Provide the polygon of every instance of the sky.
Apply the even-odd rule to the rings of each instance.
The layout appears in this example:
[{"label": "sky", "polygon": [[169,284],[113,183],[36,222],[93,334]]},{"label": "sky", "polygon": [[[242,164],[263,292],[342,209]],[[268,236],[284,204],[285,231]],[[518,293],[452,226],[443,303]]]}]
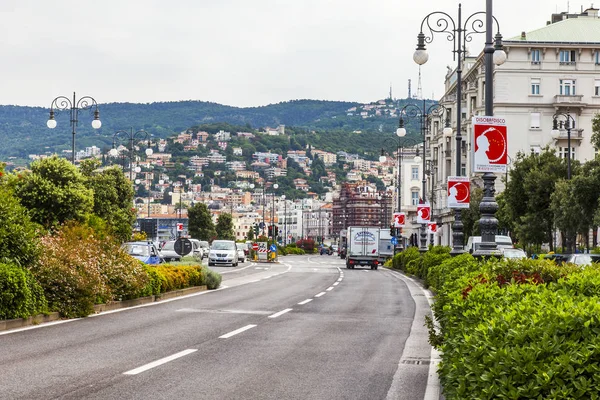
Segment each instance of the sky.
[{"label": "sky", "polygon": [[[416,93],[419,69],[412,59],[421,23],[430,12],[443,11],[457,21],[459,2],[445,0],[413,1],[399,0],[105,0],[98,1],[66,0],[0,0],[0,105],[48,106],[56,96],[91,96],[99,103],[123,102],[140,103],[186,100],[200,100],[241,107],[260,106],[297,99],[348,101],[367,103],[388,97],[391,84],[394,98],[407,98],[408,80],[412,79],[412,92]],[[592,4],[561,1],[533,0],[495,0],[492,12],[499,22],[503,38],[510,38],[545,26],[552,13],[566,11],[576,12]],[[421,67],[423,97],[438,99],[443,95],[443,82],[447,66],[456,67],[452,51],[453,45],[446,35],[436,34],[428,47],[429,61]],[[462,4],[463,21],[471,14],[485,10],[486,0],[465,0]],[[469,45],[470,54],[477,54],[484,48],[485,34],[477,34]]]}]

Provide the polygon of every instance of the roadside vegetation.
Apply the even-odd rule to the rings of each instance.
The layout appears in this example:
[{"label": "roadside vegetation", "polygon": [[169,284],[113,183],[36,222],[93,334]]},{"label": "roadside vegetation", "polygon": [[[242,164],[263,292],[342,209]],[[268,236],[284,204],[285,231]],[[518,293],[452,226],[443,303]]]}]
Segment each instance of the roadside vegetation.
[{"label": "roadside vegetation", "polygon": [[94,161],[83,162],[79,169],[66,160],[55,156],[32,163],[31,170],[6,173],[0,164],[0,319],[24,318],[42,313],[59,312],[63,318],[84,317],[94,312],[94,305],[148,296],[188,287],[205,285],[210,289],[219,288],[221,275],[199,265],[169,265],[149,266],[131,257],[121,249],[121,243],[132,238],[132,228],[135,215],[133,208],[133,189],[119,167],[99,168],[99,163]]},{"label": "roadside vegetation", "polygon": [[440,351],[442,359],[438,371],[446,399],[525,399],[594,399],[600,392],[600,281],[600,266],[595,265],[583,268],[566,264],[558,266],[551,261],[526,259],[516,260],[478,260],[468,254],[450,258],[448,247],[433,247],[422,256],[415,247],[396,255],[389,266],[419,277],[436,294],[433,309],[434,319],[427,318],[430,343]]}]

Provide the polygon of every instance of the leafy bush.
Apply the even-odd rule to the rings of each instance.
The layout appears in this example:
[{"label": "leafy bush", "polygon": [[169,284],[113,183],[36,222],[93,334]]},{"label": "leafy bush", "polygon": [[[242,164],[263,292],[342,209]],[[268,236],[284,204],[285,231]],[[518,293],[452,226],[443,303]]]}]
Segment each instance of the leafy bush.
[{"label": "leafy bush", "polygon": [[221,283],[222,277],[221,275],[211,270],[207,270],[205,273],[205,279],[204,283],[210,291],[218,288],[219,287]]},{"label": "leafy bush", "polygon": [[447,246],[432,246],[429,250],[423,254],[419,272],[417,273],[418,277],[425,280],[425,286],[428,287],[429,285],[427,278],[428,278],[428,273],[430,269],[441,264],[445,260],[451,258],[450,254],[451,248]]},{"label": "leafy bush", "polygon": [[208,289],[214,289],[218,288],[221,282],[221,275],[213,271],[201,266],[174,266],[166,264],[167,265],[146,266],[146,270],[150,280],[144,292],[145,295],[158,295],[165,292],[182,289],[193,286],[199,286],[206,285]]},{"label": "leafy bush", "polygon": [[6,264],[0,264],[0,319],[7,319],[24,318],[46,312],[47,310],[47,302],[43,290],[29,271],[16,265]]},{"label": "leafy bush", "polygon": [[63,225],[56,233],[42,237],[43,251],[38,262],[32,266],[31,271],[43,287],[50,309],[59,312],[66,317],[80,317],[88,315],[93,312],[93,305],[118,300],[134,298],[142,293],[148,282],[148,277],[140,263],[119,249],[119,245],[109,238],[102,240],[96,237],[94,229],[76,224]]},{"label": "leafy bush", "polygon": [[306,253],[311,254],[315,253],[316,248],[315,246],[315,242],[314,240],[309,238],[310,239],[301,239],[296,242],[296,246],[299,248],[303,249]]},{"label": "leafy bush", "polygon": [[303,249],[295,247],[286,247],[286,252],[287,254],[298,255],[304,255],[305,253],[305,251]]},{"label": "leafy bush", "polygon": [[411,267],[416,271],[418,267],[418,263],[421,257],[421,255],[417,247],[408,247],[394,256],[393,261],[393,268],[408,272],[409,265],[412,261]]}]

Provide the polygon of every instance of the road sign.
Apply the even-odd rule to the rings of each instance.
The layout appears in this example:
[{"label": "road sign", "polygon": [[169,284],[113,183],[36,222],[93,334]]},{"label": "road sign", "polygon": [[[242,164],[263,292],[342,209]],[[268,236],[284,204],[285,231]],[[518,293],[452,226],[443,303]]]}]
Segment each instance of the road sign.
[{"label": "road sign", "polygon": [[271,252],[276,252],[277,250],[277,246],[275,244],[271,244],[270,249]]},{"label": "road sign", "polygon": [[391,242],[394,246],[398,244],[398,240],[395,236],[391,238]]},{"label": "road sign", "polygon": [[174,245],[174,249],[176,253],[182,256],[184,256],[188,254],[192,251],[192,245],[191,241],[186,238],[180,238],[175,241]]},{"label": "road sign", "polygon": [[253,243],[252,246],[253,250],[255,250],[255,251],[259,249],[259,247],[258,243]]},{"label": "road sign", "polygon": [[259,260],[267,260],[267,242],[259,242],[258,245],[258,254]]},{"label": "road sign", "polygon": [[264,222],[260,222],[259,224],[259,228],[262,229],[264,229],[265,225],[265,224]]}]

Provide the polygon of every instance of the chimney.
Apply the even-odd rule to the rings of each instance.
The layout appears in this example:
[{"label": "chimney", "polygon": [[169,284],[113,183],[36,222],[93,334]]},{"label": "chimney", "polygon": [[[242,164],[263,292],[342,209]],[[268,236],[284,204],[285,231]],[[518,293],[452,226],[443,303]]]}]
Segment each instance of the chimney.
[{"label": "chimney", "polygon": [[524,31],[522,31],[521,36],[521,40],[526,40],[526,32]]}]

